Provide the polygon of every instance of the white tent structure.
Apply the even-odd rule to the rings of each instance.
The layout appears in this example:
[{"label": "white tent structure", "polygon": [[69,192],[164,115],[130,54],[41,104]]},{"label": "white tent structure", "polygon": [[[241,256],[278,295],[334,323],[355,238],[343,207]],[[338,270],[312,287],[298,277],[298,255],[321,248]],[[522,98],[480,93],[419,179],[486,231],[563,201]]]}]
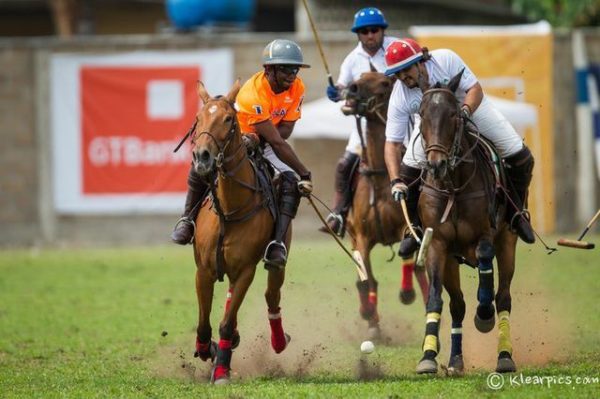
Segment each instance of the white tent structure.
[{"label": "white tent structure", "polygon": [[[353,116],[344,116],[340,110],[342,102],[334,103],[324,97],[319,99],[305,104],[302,109],[302,117],[297,123],[292,136],[295,139],[306,139],[323,138],[347,140],[351,131],[355,126],[356,122]],[[538,123],[538,117],[536,107],[530,104],[519,102],[511,101],[491,96],[487,96],[522,136],[527,128],[536,128]]]}]

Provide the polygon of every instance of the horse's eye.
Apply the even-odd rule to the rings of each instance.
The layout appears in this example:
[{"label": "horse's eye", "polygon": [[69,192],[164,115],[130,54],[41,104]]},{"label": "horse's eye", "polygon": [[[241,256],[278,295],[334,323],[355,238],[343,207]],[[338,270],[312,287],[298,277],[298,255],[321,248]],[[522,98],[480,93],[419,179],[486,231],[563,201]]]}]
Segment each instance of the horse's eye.
[{"label": "horse's eye", "polygon": [[232,117],[231,115],[227,115],[225,118],[225,122],[231,122],[232,118]]}]

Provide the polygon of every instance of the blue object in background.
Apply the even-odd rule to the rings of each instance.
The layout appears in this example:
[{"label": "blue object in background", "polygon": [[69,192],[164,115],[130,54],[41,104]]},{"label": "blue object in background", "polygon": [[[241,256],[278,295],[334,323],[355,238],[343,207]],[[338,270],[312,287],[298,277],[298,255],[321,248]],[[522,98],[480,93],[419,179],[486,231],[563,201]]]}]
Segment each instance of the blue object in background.
[{"label": "blue object in background", "polygon": [[166,3],[167,14],[172,24],[179,29],[189,29],[198,26],[208,24],[230,23],[245,24],[249,23],[253,19],[255,8],[255,0],[167,0]]}]

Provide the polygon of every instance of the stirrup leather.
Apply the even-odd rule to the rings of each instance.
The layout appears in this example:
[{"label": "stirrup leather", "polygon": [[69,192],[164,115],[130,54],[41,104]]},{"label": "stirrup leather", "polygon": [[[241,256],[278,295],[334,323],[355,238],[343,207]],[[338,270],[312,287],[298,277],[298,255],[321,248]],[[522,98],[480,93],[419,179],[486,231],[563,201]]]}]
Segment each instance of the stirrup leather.
[{"label": "stirrup leather", "polygon": [[177,230],[178,226],[182,223],[186,224],[190,224],[192,227],[192,235],[189,242],[190,244],[194,242],[195,233],[196,229],[196,225],[194,221],[188,217],[186,216],[182,216],[176,223],[173,229],[173,231]]},{"label": "stirrup leather", "polygon": [[263,262],[268,263],[266,264],[271,264],[271,260],[267,258],[268,253],[271,246],[278,246],[283,250],[284,256],[284,260],[287,261],[287,249],[284,243],[279,241],[273,240],[267,245],[263,257]]}]

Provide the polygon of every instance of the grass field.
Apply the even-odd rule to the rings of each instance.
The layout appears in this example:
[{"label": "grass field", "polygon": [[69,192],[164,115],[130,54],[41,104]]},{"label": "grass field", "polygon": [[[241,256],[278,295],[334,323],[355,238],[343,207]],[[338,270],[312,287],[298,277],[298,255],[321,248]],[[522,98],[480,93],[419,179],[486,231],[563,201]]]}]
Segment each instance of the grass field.
[{"label": "grass field", "polygon": [[[541,245],[519,247],[518,265],[513,288],[512,336],[518,373],[506,377],[502,388],[494,391],[487,386],[488,375],[495,367],[497,329],[486,335],[475,332],[472,321],[476,303],[476,272],[466,267],[461,272],[467,307],[463,347],[467,372],[463,378],[417,376],[414,372],[424,329],[424,308],[420,297],[409,307],[398,302],[399,259],[386,263],[390,250],[382,247],[373,253],[379,285],[379,307],[385,342],[367,357],[361,357],[359,346],[366,334],[366,324],[359,318],[354,268],[335,244],[324,236],[314,241],[297,241],[292,251],[282,301],[283,325],[293,338],[288,349],[278,356],[271,352],[264,294],[266,274],[261,265],[240,313],[241,346],[233,353],[233,384],[222,388],[208,385],[210,365],[193,358],[197,310],[191,247],[160,247],[127,249],[25,250],[0,252],[0,398],[61,397],[190,397],[271,398],[294,397],[350,398],[459,397],[600,397],[600,374],[600,249],[589,251],[565,249],[547,256]],[[448,357],[450,316],[446,297],[441,329],[442,351],[438,359],[444,365]],[[217,285],[212,331],[218,331],[226,285]],[[590,236],[590,241],[600,242],[600,236]]]}]

